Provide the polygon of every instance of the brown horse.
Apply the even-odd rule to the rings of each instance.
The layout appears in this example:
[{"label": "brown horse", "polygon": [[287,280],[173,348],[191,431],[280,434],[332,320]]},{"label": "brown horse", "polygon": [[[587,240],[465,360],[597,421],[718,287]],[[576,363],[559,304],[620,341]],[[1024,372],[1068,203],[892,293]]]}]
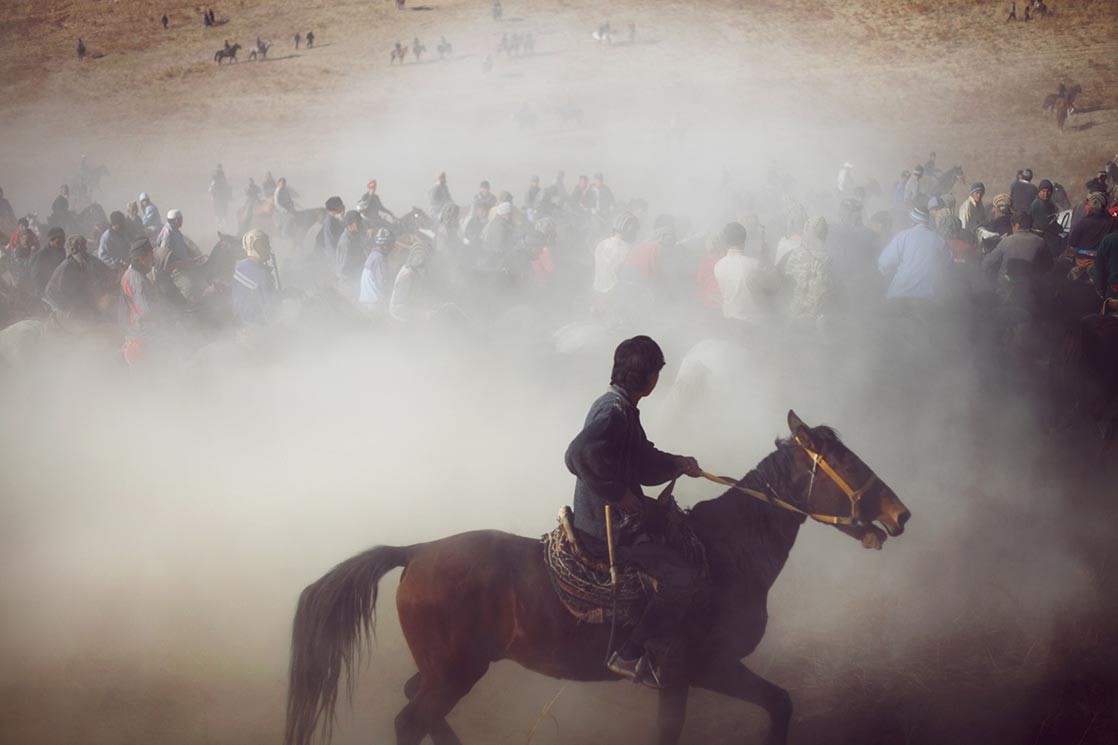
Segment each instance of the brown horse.
[{"label": "brown horse", "polygon": [[1053,108],[1055,113],[1055,117],[1057,129],[1058,132],[1064,132],[1066,121],[1068,117],[1069,109],[1066,99],[1060,98],[1056,100]]},{"label": "brown horse", "polygon": [[[494,531],[478,531],[406,547],[377,546],[340,564],[302,592],[294,618],[285,745],[311,745],[320,723],[329,739],[342,670],[352,687],[355,665],[372,633],[379,580],[395,567],[405,567],[396,598],[402,630],[419,670],[403,687],[408,701],[395,720],[398,745],[415,745],[429,735],[436,745],[460,743],[444,718],[497,660],[510,659],[532,670],[560,679],[587,681],[618,679],[602,664],[611,631],[608,626],[582,623],[567,611],[551,587],[541,541]],[[760,705],[771,717],[770,743],[786,743],[792,708],[789,693],[750,670],[739,661],[755,650],[765,632],[767,593],[783,567],[807,513],[862,541],[866,548],[879,548],[888,535],[899,536],[911,514],[894,493],[827,426],[809,428],[790,410],[788,420],[793,436],[776,442],[776,449],[719,498],[696,504],[687,519],[706,547],[711,580],[668,655],[658,717],[659,744],[672,745],[680,739],[689,687],[696,686]],[[798,513],[748,494],[741,489],[781,499],[804,510]]]}]

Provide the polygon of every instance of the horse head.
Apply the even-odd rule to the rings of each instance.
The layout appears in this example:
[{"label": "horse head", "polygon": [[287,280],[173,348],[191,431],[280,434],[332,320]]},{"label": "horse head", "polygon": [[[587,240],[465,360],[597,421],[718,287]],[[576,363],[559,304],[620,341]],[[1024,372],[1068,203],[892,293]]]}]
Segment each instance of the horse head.
[{"label": "horse head", "polygon": [[866,548],[880,548],[887,535],[900,536],[912,514],[891,488],[868,466],[844,444],[836,433],[828,427],[809,427],[791,409],[788,413],[788,423],[792,436],[786,443],[793,459],[792,482],[803,490],[797,506],[817,520],[835,525],[844,532],[860,540]]}]

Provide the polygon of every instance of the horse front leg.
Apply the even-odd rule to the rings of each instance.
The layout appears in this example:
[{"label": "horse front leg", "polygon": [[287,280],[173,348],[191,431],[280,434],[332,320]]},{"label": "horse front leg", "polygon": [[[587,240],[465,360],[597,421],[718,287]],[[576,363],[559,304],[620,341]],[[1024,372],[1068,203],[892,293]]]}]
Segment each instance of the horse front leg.
[{"label": "horse front leg", "polygon": [[666,688],[659,691],[658,723],[658,745],[676,745],[680,739],[685,719],[687,698],[689,690],[687,686],[672,688]]},{"label": "horse front leg", "polygon": [[768,741],[769,745],[786,745],[792,712],[791,698],[787,691],[761,677],[735,659],[714,664],[695,684],[708,690],[753,703],[763,708],[769,714],[771,723]]}]

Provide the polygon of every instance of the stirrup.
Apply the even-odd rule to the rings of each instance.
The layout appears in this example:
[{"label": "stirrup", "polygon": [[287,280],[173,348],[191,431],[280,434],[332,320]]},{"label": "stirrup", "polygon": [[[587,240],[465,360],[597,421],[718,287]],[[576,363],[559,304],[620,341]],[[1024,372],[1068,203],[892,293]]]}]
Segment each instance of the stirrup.
[{"label": "stirrup", "polygon": [[627,679],[636,684],[641,684],[657,690],[664,687],[661,682],[659,673],[647,652],[642,654],[637,660],[627,660],[621,657],[618,652],[613,652],[606,664],[608,669],[618,675]]}]

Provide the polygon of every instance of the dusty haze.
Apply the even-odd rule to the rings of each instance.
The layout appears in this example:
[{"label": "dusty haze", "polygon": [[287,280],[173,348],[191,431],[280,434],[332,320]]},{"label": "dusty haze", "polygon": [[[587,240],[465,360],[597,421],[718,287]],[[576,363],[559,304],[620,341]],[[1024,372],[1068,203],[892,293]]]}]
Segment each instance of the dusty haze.
[{"label": "dusty haze", "polygon": [[[1111,2],[1060,2],[1052,20],[1006,26],[1001,4],[964,2],[613,3],[508,1],[500,25],[489,18],[489,3],[440,0],[431,10],[395,12],[389,2],[215,4],[226,25],[204,31],[195,8],[121,1],[20,4],[0,32],[0,184],[18,213],[46,212],[59,184],[71,179],[81,153],[111,169],[99,200],[112,210],[146,190],[161,209],[183,208],[186,234],[208,249],[215,227],[205,189],[215,162],[223,162],[238,201],[248,177],[286,176],[309,208],[338,193],[351,207],[371,176],[389,209],[421,205],[435,171],[446,170],[456,202],[466,204],[482,177],[521,200],[529,177],[604,172],[619,198],[648,199],[650,210],[688,216],[700,236],[755,202],[765,223],[772,214],[758,195],[772,166],[793,177],[801,200],[830,216],[834,175],[846,159],[888,191],[899,172],[937,151],[940,167],[960,164],[993,195],[1024,165],[1075,188],[1117,149],[1118,122],[1105,88],[1118,78],[1112,43],[1118,8]],[[339,561],[376,543],[405,544],[483,526],[532,536],[547,532],[574,487],[561,455],[608,378],[614,335],[577,355],[557,355],[550,334],[579,315],[560,303],[554,310],[467,334],[420,338],[305,328],[267,360],[215,361],[144,381],[68,356],[4,378],[0,398],[0,741],[15,743],[275,743],[281,738],[290,620],[299,591]],[[747,351],[748,367],[736,384],[669,411],[670,390],[679,362],[707,331],[685,319],[659,318],[636,330],[659,338],[669,359],[660,388],[642,407],[648,432],[660,448],[695,455],[708,470],[740,476],[770,451],[790,407],[811,424],[830,424],[913,510],[911,528],[877,554],[822,525],[807,525],[770,597],[768,635],[748,663],[794,696],[796,742],[1054,742],[1052,728],[1085,742],[1114,742],[1113,613],[1113,481],[1088,461],[1095,443],[1086,427],[1051,436],[1035,382],[952,357],[902,356],[872,325],[831,345],[823,364],[804,340],[763,339]],[[652,736],[655,695],[629,685],[566,686],[534,743],[624,742]],[[393,573],[381,599],[377,648],[335,733],[338,744],[390,742],[403,682],[415,671],[393,612]],[[449,721],[468,742],[520,743],[562,684],[502,663],[455,709]],[[695,691],[684,743],[763,736],[765,721],[758,708]],[[1061,80],[1081,82],[1088,107],[1059,138],[1039,102]],[[217,68],[211,57],[225,37],[248,45],[257,34],[278,44],[269,63]],[[503,32],[533,31],[537,54],[481,66]],[[425,63],[388,68],[389,44],[417,36],[428,46]],[[638,25],[637,44],[600,49],[589,35],[607,17],[621,38],[630,19]],[[684,505],[719,494],[712,484],[687,482],[677,490]],[[294,52],[289,36],[313,27],[318,49]],[[540,116],[536,129],[520,129],[511,117],[525,103]],[[79,34],[100,57],[78,66],[72,48]],[[440,33],[454,44],[454,59],[431,62]],[[583,125],[561,121],[555,106],[581,108]],[[667,136],[673,116],[688,129],[682,143]],[[170,10],[172,31],[157,28],[163,6]]]}]

